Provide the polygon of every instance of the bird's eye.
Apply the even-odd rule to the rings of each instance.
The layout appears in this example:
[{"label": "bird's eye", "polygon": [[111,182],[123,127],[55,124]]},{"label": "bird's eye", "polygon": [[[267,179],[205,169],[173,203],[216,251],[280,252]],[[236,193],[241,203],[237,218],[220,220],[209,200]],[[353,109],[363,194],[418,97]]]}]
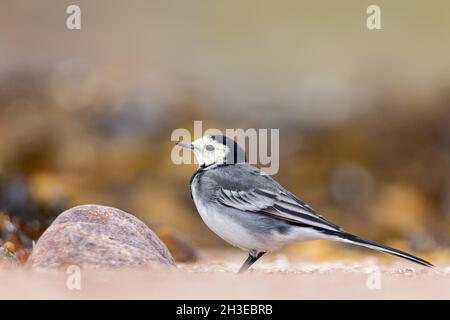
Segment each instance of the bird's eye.
[{"label": "bird's eye", "polygon": [[207,145],[206,148],[207,151],[214,151],[214,149],[215,149],[213,145]]}]

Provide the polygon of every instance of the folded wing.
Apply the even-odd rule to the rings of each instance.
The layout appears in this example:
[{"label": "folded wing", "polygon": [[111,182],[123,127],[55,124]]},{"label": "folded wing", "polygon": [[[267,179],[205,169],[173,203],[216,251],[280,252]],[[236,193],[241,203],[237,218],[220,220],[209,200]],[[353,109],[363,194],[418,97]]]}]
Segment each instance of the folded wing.
[{"label": "folded wing", "polygon": [[341,228],[327,220],[305,203],[290,193],[284,190],[273,190],[258,188],[253,188],[247,191],[240,191],[220,188],[217,192],[217,201],[223,205],[250,213],[256,213],[269,215],[275,218],[299,224],[321,229],[337,231],[341,231]]}]

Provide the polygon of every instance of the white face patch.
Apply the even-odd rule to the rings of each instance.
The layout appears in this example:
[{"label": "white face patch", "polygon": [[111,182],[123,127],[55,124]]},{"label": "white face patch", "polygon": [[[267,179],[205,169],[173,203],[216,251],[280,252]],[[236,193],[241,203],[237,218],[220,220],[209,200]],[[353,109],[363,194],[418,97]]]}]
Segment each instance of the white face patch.
[{"label": "white face patch", "polygon": [[201,138],[196,140],[192,144],[194,147],[193,151],[200,167],[201,165],[207,166],[215,164],[224,164],[226,157],[230,150],[227,146],[213,139],[209,136],[205,136]]}]

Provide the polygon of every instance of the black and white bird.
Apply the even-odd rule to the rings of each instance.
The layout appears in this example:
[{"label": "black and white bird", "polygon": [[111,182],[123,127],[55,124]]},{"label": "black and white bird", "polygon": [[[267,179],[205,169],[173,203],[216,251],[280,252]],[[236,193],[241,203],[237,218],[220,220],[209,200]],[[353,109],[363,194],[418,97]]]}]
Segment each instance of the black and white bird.
[{"label": "black and white bird", "polygon": [[311,207],[284,188],[271,177],[256,167],[247,163],[245,152],[234,140],[225,136],[215,135],[209,135],[188,143],[184,142],[177,142],[180,146],[191,149],[195,154],[199,167],[190,180],[190,187],[192,198],[199,213],[205,223],[210,229],[227,242],[248,252],[248,257],[238,272],[244,272],[256,261],[267,252],[275,250],[287,244],[300,241],[324,239],[354,244],[394,255],[428,267],[433,266],[429,262],[400,250],[360,238],[343,230],[343,229],[326,219]]}]

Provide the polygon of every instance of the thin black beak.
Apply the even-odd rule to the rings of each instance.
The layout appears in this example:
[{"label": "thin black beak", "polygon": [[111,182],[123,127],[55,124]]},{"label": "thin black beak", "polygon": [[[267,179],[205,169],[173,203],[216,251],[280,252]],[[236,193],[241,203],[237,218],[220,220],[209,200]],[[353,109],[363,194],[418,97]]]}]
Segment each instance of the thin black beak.
[{"label": "thin black beak", "polygon": [[193,147],[192,143],[180,142],[176,142],[176,145],[178,145],[184,148],[193,149],[194,149],[194,145]]}]

